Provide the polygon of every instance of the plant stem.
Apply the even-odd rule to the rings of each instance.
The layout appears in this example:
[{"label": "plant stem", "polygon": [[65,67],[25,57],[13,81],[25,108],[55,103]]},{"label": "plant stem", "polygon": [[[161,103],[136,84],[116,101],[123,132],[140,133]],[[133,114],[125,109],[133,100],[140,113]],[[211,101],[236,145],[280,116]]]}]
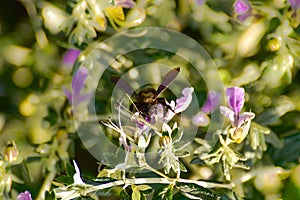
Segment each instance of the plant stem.
[{"label": "plant stem", "polygon": [[46,177],[42,185],[36,198],[37,200],[41,199],[45,199],[44,198],[45,191],[50,191],[51,186],[52,182],[54,179],[56,175],[56,171],[55,167],[52,167],[52,168],[51,172],[50,170]]},{"label": "plant stem", "polygon": [[[85,189],[80,191],[80,193],[72,193],[72,198],[75,198],[80,196],[80,194],[86,194],[109,188],[116,186],[127,185],[131,185],[152,184],[173,184],[177,181],[183,183],[191,183],[199,185],[206,188],[222,188],[231,189],[235,186],[234,185],[233,183],[226,184],[212,183],[213,182],[200,181],[184,179],[175,179],[171,178],[165,179],[167,178],[135,178],[131,179],[119,180],[113,182],[107,183],[101,185],[95,186],[87,185],[84,187],[89,187]],[[68,197],[65,198],[69,199]]]},{"label": "plant stem", "polygon": [[201,186],[207,188],[220,188],[231,189],[235,186],[234,183],[223,184],[221,183],[217,183],[202,181],[193,180],[183,179],[179,179],[176,181],[183,183],[193,183]]},{"label": "plant stem", "polygon": [[153,168],[146,163],[145,169],[149,169],[148,170],[153,172],[162,177],[165,179],[170,180],[172,180],[172,178],[170,178],[161,172]]}]

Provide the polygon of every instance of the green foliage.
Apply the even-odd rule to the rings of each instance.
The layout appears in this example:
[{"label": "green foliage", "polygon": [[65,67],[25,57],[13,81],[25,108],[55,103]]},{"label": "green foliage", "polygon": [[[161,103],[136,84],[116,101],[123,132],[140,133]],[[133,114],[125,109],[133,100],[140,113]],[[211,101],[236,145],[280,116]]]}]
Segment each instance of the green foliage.
[{"label": "green foliage", "polygon": [[[17,1],[5,1],[1,7],[0,26],[0,199],[17,199],[17,195],[28,189],[34,199],[95,199],[102,198],[179,200],[186,199],[300,199],[300,182],[299,178],[300,136],[300,97],[299,93],[300,81],[300,8],[289,0],[244,0],[221,1],[207,0],[76,0],[58,1],[21,0]],[[165,98],[168,102],[180,100],[181,91],[186,87],[193,87],[193,100],[197,101],[202,118],[209,126],[195,125],[192,119],[198,112],[191,106],[184,112],[176,113],[172,119],[166,119],[167,106],[163,105],[164,113],[155,107],[154,118],[150,120],[136,113],[130,112],[130,105],[137,100],[119,90],[110,80],[111,75],[117,75],[127,80],[137,93],[150,82],[155,90],[164,78],[165,71],[180,66],[180,74],[158,98]],[[227,106],[226,88],[234,87],[245,88],[243,111],[222,117],[220,106]],[[175,51],[169,52],[162,47],[172,38],[170,34],[162,34],[157,38],[146,38],[152,29],[133,29],[145,27],[156,27],[169,29],[185,35],[184,40],[171,41],[170,47],[180,45]],[[214,87],[221,88],[219,105],[211,113],[204,110],[207,94]],[[77,84],[83,79],[81,86],[76,85],[75,76],[82,66],[88,71],[87,78],[77,78]],[[255,118],[248,118],[236,125],[243,112],[255,113]],[[186,38],[190,38],[203,46],[202,54],[197,53],[195,45]],[[236,3],[246,3],[250,10],[239,12]],[[80,54],[69,60],[66,55],[73,50]],[[153,48],[151,39],[156,41],[163,49]],[[109,147],[108,152],[100,151],[109,144],[114,144],[115,149]],[[127,38],[123,41],[120,33],[127,30]],[[140,48],[124,53],[124,48],[134,47]],[[69,163],[73,159],[77,161],[78,167]],[[93,160],[86,153],[91,153],[97,159]],[[103,71],[102,80],[96,80]],[[92,113],[94,104],[96,113]],[[65,95],[69,92],[74,96]]]},{"label": "green foliage", "polygon": [[162,200],[172,200],[173,198],[173,185],[168,185],[170,186],[162,187],[160,188],[155,190],[153,197],[153,199]]},{"label": "green foliage", "polygon": [[176,182],[176,187],[180,192],[186,196],[191,199],[216,200],[221,198],[219,197],[215,194],[209,190],[201,186],[191,183],[182,183],[178,182],[177,184]]}]

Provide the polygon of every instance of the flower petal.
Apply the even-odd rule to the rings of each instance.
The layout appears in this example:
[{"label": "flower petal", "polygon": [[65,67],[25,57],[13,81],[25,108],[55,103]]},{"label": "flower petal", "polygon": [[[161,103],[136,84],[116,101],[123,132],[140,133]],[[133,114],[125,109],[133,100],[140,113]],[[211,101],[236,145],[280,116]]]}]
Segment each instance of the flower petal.
[{"label": "flower petal", "polygon": [[149,115],[151,120],[149,120],[153,122],[153,119],[155,123],[156,122],[160,119],[164,119],[163,118],[165,114],[165,109],[163,105],[159,103],[159,104],[154,105],[150,107],[149,111]]},{"label": "flower petal", "polygon": [[116,2],[116,6],[120,6],[124,8],[132,8],[137,4],[132,0],[117,0]]},{"label": "flower petal", "polygon": [[235,127],[229,130],[230,135],[232,140],[239,144],[240,143],[245,139],[248,134],[250,128],[251,120],[249,119],[247,120],[245,120],[243,124],[242,123],[240,127]]},{"label": "flower petal", "polygon": [[73,163],[75,168],[76,173],[73,175],[73,180],[75,185],[79,185],[86,184],[82,181],[80,172],[79,168],[74,160],[73,159]]},{"label": "flower petal", "polygon": [[243,88],[235,87],[231,87],[226,90],[226,94],[228,99],[228,103],[229,107],[233,110],[235,114],[238,114],[243,106],[244,104],[244,98],[245,92]]},{"label": "flower petal", "polygon": [[222,114],[228,119],[229,119],[233,126],[235,126],[235,114],[232,110],[227,107],[223,106],[220,106],[220,110],[221,114]]},{"label": "flower petal", "polygon": [[205,2],[205,0],[196,0],[196,4],[199,5],[203,5]]},{"label": "flower petal", "polygon": [[92,94],[83,94],[79,96],[76,100],[76,105],[79,105],[81,102],[88,101],[92,98]]},{"label": "flower petal", "polygon": [[192,94],[194,90],[194,88],[192,87],[188,88],[184,88],[182,92],[183,96],[181,98],[177,99],[176,98],[176,103],[173,101],[169,102],[171,103],[167,103],[172,109],[171,111],[169,108],[165,116],[165,120],[164,121],[166,122],[170,120],[174,117],[175,114],[182,112],[187,109],[190,104],[192,100]]},{"label": "flower petal", "polygon": [[294,10],[296,10],[300,9],[300,1],[298,0],[288,0],[291,6]]},{"label": "flower petal", "polygon": [[238,116],[237,123],[237,127],[239,127],[246,121],[252,120],[255,116],[255,114],[251,112],[245,112],[243,113]]},{"label": "flower petal", "polygon": [[31,193],[29,191],[25,191],[25,192],[19,194],[17,198],[17,200],[32,200]]},{"label": "flower petal", "polygon": [[219,108],[220,102],[220,93],[219,93],[215,91],[209,91],[207,97],[207,98],[201,109],[201,111],[207,114],[213,112],[218,106]]},{"label": "flower petal", "polygon": [[177,99],[176,98],[176,103],[175,110],[174,108],[175,113],[179,113],[182,112],[187,109],[190,104],[191,104],[192,100],[192,94],[194,90],[194,88],[192,87],[188,88],[184,88],[182,92],[183,96],[181,98]]},{"label": "flower petal", "polygon": [[84,86],[84,83],[87,77],[88,73],[88,69],[84,67],[80,67],[76,73],[72,81],[72,86],[73,92],[75,95],[79,95]]},{"label": "flower petal", "polygon": [[233,3],[234,10],[237,15],[240,15],[245,13],[249,11],[250,11],[251,7],[251,5],[249,1],[247,0],[236,0],[234,4]]},{"label": "flower petal", "polygon": [[70,105],[72,102],[72,92],[68,89],[65,87],[63,87],[63,91],[65,95],[69,101]]},{"label": "flower petal", "polygon": [[252,10],[250,2],[247,0],[238,0],[233,4],[234,12],[235,12],[237,16],[240,21],[245,21],[250,15],[251,17],[251,8]]},{"label": "flower petal", "polygon": [[63,56],[63,63],[66,65],[70,66],[70,65],[72,66],[75,62],[81,52],[80,50],[74,49],[69,49]]},{"label": "flower petal", "polygon": [[210,118],[208,117],[206,113],[199,111],[201,112],[198,112],[194,117],[193,115],[192,122],[195,126],[203,127],[208,126],[210,122]]}]

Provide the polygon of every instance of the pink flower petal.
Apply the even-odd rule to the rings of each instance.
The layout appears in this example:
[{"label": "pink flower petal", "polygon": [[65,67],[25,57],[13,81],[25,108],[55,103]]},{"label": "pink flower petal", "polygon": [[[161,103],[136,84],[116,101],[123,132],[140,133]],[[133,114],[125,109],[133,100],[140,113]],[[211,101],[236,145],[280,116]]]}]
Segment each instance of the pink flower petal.
[{"label": "pink flower petal", "polygon": [[75,62],[81,52],[80,50],[74,49],[69,49],[63,56],[63,60],[64,64],[69,65],[71,65],[72,66]]},{"label": "pink flower petal", "polygon": [[175,110],[174,108],[175,113],[179,113],[182,112],[187,109],[190,104],[192,101],[192,94],[194,90],[194,88],[190,87],[192,88],[184,88],[182,92],[183,96],[181,97],[182,98],[176,99],[176,103]]},{"label": "pink flower petal", "polygon": [[116,3],[117,6],[120,6],[124,8],[131,8],[135,7],[136,3],[132,0],[117,0]]},{"label": "pink flower petal", "polygon": [[252,120],[255,116],[255,114],[251,112],[245,112],[241,114],[238,116],[237,125],[237,127],[240,127],[245,121]]},{"label": "pink flower petal", "polygon": [[182,92],[183,96],[178,99],[176,99],[176,103],[173,101],[170,102],[169,105],[172,109],[172,110],[169,109],[166,114],[165,118],[165,122],[169,121],[170,120],[174,117],[175,114],[182,112],[187,109],[190,104],[192,101],[192,94],[194,90],[194,88],[190,87],[192,88],[184,88]]},{"label": "pink flower petal", "polygon": [[235,113],[230,109],[224,106],[220,106],[220,110],[221,114],[222,114],[227,118],[229,119],[233,126],[234,125],[235,127]]},{"label": "pink flower petal", "polygon": [[231,87],[226,90],[226,94],[228,99],[228,103],[229,107],[233,110],[235,114],[238,114],[242,108],[244,104],[244,98],[245,92],[243,88],[235,87]]},{"label": "pink flower petal", "polygon": [[25,191],[25,192],[19,194],[17,198],[17,200],[32,200],[32,199],[31,195],[29,191]]},{"label": "pink flower petal", "polygon": [[219,93],[215,91],[209,91],[207,97],[207,98],[201,109],[201,111],[207,114],[213,112],[218,106],[219,108],[220,102],[220,97],[221,99],[220,93]]},{"label": "pink flower petal", "polygon": [[205,113],[200,111],[201,112],[198,112],[194,117],[193,115],[192,122],[195,126],[203,127],[208,126],[210,122],[210,118]]}]

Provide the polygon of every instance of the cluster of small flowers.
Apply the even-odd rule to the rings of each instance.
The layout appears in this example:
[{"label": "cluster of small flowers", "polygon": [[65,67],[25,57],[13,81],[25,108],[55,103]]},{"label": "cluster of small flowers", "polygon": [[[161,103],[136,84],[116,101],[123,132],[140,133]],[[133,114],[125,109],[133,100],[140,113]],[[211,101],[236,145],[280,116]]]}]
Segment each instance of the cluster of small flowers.
[{"label": "cluster of small flowers", "polygon": [[[252,15],[253,15],[253,7],[249,0],[236,0],[233,5],[234,12],[239,20],[241,21],[245,21],[246,20]],[[294,14],[295,16],[297,13],[297,12],[300,8],[300,1],[296,0],[288,0],[289,3]]]}]

